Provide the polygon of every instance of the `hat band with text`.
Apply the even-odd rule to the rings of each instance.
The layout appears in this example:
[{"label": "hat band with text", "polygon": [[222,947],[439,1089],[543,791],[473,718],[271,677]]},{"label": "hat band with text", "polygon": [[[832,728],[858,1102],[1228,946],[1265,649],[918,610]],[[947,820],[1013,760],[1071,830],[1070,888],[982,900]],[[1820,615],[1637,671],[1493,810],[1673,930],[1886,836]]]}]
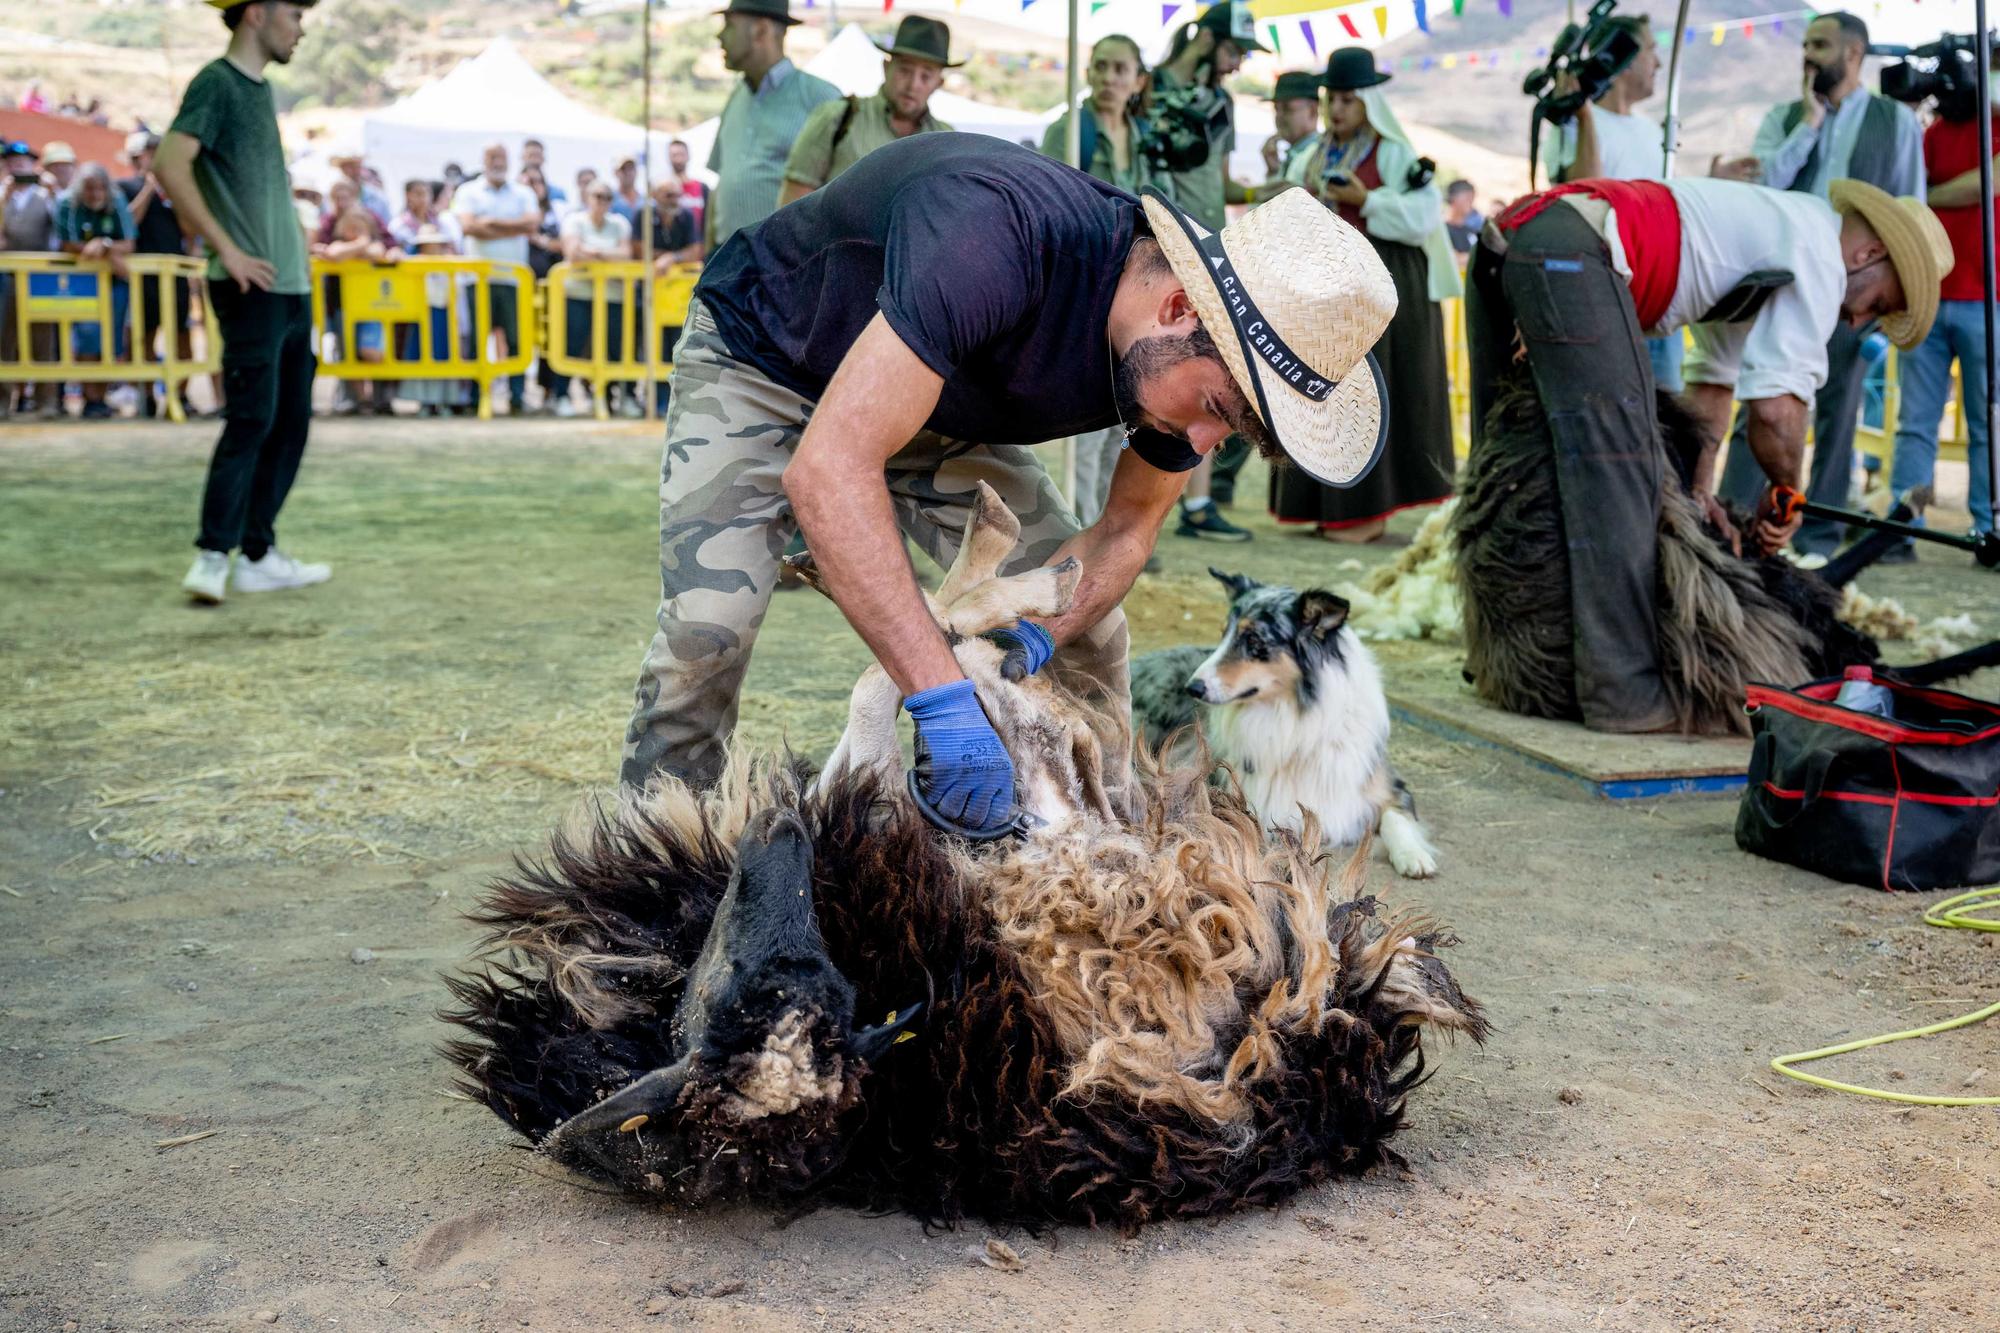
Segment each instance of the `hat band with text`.
[{"label": "hat band with text", "polygon": [[1316,402],[1324,402],[1341,381],[1322,375],[1291,349],[1275,331],[1248,294],[1225,253],[1219,232],[1198,238],[1197,245],[1213,267],[1215,282],[1229,315],[1242,335],[1243,343],[1291,389]]}]

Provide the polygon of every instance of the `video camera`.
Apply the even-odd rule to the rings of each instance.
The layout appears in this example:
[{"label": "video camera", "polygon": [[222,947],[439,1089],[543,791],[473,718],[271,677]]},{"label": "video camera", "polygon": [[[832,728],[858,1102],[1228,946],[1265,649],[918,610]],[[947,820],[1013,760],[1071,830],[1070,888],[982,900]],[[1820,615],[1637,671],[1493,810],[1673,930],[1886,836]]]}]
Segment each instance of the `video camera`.
[{"label": "video camera", "polygon": [[[1640,52],[1641,44],[1627,26],[1611,22],[1617,0],[1595,0],[1583,24],[1568,23],[1552,46],[1547,64],[1531,72],[1522,83],[1523,94],[1535,98],[1537,121],[1560,125],[1568,123],[1586,102],[1595,102]],[[1571,76],[1577,85],[1573,91],[1559,94],[1553,91],[1563,74]]]},{"label": "video camera", "polygon": [[1914,105],[1928,98],[1935,99],[1939,118],[1955,122],[1971,121],[1978,112],[1978,43],[1976,34],[1947,35],[1935,42],[1902,51],[1903,61],[1886,66],[1880,75],[1883,96]]}]

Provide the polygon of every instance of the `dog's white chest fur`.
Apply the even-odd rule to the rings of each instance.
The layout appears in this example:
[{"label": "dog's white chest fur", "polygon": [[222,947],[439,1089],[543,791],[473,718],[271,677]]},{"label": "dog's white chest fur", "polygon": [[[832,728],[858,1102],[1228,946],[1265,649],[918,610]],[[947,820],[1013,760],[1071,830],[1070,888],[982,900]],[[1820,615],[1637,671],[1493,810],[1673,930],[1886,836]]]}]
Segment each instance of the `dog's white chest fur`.
[{"label": "dog's white chest fur", "polygon": [[1352,845],[1374,830],[1382,810],[1383,785],[1377,777],[1385,762],[1390,723],[1377,663],[1361,641],[1343,626],[1339,654],[1316,667],[1311,702],[1289,695],[1212,708],[1205,721],[1214,753],[1239,771],[1247,799],[1267,825],[1299,831],[1302,809],[1313,813],[1327,842]]}]

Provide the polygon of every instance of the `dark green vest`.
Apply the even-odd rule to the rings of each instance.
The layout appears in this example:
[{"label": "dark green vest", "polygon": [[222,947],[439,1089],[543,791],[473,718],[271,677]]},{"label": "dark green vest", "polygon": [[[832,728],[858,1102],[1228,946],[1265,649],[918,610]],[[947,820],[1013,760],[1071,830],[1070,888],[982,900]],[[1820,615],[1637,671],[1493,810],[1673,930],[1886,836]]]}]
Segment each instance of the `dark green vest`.
[{"label": "dark green vest", "polygon": [[[1870,93],[1845,176],[1872,184],[1894,194],[1899,164],[1895,159],[1897,102]],[[1816,144],[1789,189],[1812,193],[1812,183],[1819,172],[1820,144]],[[1796,101],[1788,106],[1783,122],[1784,131],[1788,137],[1803,119],[1803,104]]]}]

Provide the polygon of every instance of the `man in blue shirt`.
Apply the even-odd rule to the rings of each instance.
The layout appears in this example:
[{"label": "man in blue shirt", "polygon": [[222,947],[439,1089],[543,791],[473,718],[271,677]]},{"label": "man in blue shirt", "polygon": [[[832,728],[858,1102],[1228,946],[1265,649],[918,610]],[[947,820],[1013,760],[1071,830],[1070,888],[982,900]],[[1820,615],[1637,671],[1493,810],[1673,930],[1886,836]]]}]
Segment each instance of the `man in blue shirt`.
[{"label": "man in blue shirt", "polygon": [[720,179],[704,212],[711,254],[739,229],[761,221],[777,209],[788,155],[813,108],[842,96],[833,84],[797,69],[784,55],[785,31],[799,21],[789,15],[789,0],[730,0],[719,36],[726,67],[745,76],[725,104],[707,165]]}]

